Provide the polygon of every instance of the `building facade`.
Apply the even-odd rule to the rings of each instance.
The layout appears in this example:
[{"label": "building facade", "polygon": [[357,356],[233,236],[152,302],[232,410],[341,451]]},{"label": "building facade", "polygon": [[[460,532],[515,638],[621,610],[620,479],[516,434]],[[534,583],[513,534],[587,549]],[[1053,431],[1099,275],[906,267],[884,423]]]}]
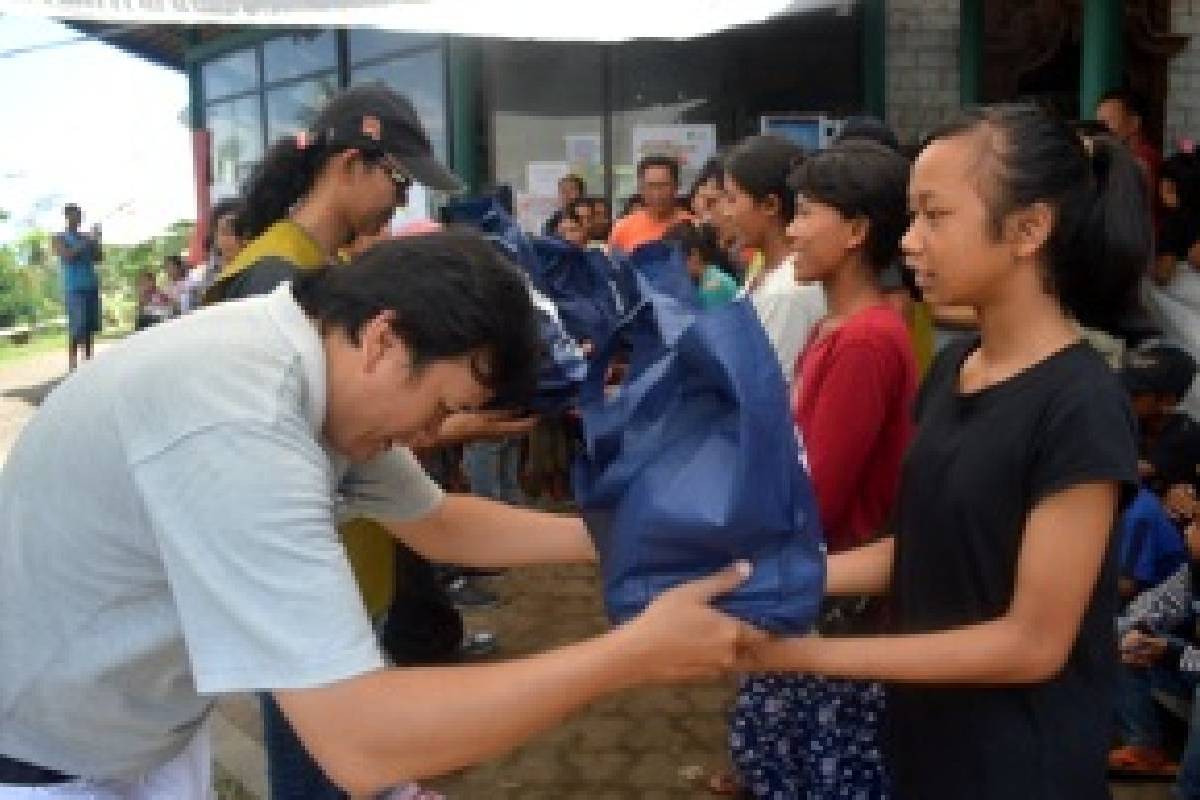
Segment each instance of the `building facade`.
[{"label": "building facade", "polygon": [[[596,44],[482,40],[366,29],[303,30],[173,27],[107,36],[126,49],[188,71],[196,146],[198,218],[214,199],[234,193],[273,140],[305,128],[331,91],[363,81],[379,79],[411,97],[439,153],[473,190],[499,185],[511,186],[521,219],[531,225],[551,211],[556,178],[568,170],[584,176],[590,192],[618,204],[635,189],[634,165],[646,152],[671,151],[683,159],[685,184],[704,159],[769,122],[802,134],[817,121],[867,113],[885,118],[910,145],[964,104],[1030,98],[1055,106],[1066,117],[1091,117],[1099,94],[1116,85],[1131,85],[1150,98],[1150,132],[1171,150],[1176,141],[1200,131],[1200,0],[861,0],[824,10],[799,13],[693,40]],[[424,214],[439,198],[418,197],[414,213]]]}]

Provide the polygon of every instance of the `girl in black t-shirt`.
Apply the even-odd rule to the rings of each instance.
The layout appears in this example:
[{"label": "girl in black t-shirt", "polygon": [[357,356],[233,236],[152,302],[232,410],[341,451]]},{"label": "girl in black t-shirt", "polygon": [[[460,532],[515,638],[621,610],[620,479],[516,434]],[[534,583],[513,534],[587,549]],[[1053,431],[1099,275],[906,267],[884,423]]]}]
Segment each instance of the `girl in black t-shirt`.
[{"label": "girl in black t-shirt", "polygon": [[1013,105],[977,109],[931,136],[913,167],[908,195],[914,218],[902,244],[928,303],[971,306],[979,317],[980,337],[947,349],[933,365],[917,402],[918,432],[907,457],[890,536],[829,559],[828,592],[832,595],[883,594],[889,597],[894,632],[887,636],[775,640],[746,653],[744,666],[889,682],[889,755],[895,797],[903,799],[1085,800],[1109,796],[1104,775],[1116,658],[1114,637],[1115,577],[1107,551],[1124,489],[1137,482],[1134,426],[1124,394],[1098,355],[1081,342],[1076,323],[1101,327],[1124,307],[1152,254],[1150,220],[1143,177],[1129,153],[1107,137],[1097,137],[1090,157],[1070,130],[1035,106]]}]

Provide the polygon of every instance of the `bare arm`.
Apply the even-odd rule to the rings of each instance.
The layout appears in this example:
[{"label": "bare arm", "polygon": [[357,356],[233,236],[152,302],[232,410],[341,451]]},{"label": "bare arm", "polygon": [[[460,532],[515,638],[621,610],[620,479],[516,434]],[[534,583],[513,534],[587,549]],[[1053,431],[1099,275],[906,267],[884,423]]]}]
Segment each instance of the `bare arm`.
[{"label": "bare arm", "polygon": [[640,684],[714,677],[732,666],[737,643],[761,638],[760,634],[710,608],[708,601],[741,583],[747,571],[732,569],[676,588],[662,595],[640,618],[598,638],[512,662],[461,667],[381,670],[321,688],[275,692],[281,707],[309,751],[335,782],[354,794],[372,794],[403,780],[437,775],[496,756],[557,723],[602,695]]},{"label": "bare arm", "polygon": [[596,552],[582,520],[576,516],[543,512],[511,506],[497,501],[468,495],[449,495],[430,515],[413,521],[384,521],[385,526],[396,537],[430,560],[467,566],[494,567],[546,563],[573,563],[595,561]]},{"label": "bare arm", "polygon": [[931,633],[867,638],[795,639],[770,641],[747,654],[746,660],[758,669],[807,671],[830,676],[899,682],[951,684],[1025,684],[1048,680],[1061,670],[1076,639],[1084,611],[1094,589],[1116,512],[1117,492],[1115,484],[1108,482],[1077,486],[1043,500],[1028,519],[1018,563],[1013,602],[1006,613],[995,619],[961,628]]},{"label": "bare arm", "polygon": [[889,537],[828,557],[826,594],[833,596],[858,595],[880,595],[885,593],[890,586],[894,563],[894,538]]}]

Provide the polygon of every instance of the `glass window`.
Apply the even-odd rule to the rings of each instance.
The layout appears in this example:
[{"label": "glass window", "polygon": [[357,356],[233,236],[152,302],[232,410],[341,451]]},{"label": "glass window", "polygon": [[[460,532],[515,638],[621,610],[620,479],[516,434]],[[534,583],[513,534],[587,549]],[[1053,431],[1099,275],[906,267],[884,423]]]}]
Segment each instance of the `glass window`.
[{"label": "glass window", "polygon": [[337,91],[337,78],[335,73],[331,72],[313,79],[269,89],[266,94],[267,112],[267,140],[272,142],[281,137],[307,129],[328,100]]},{"label": "glass window", "polygon": [[493,102],[492,125],[492,147],[495,183],[510,185],[514,190],[515,210],[523,228],[540,231],[543,223],[557,209],[556,182],[565,172],[575,172],[584,178],[589,195],[604,195],[603,131],[604,93],[604,48],[581,44],[493,42],[488,46],[485,73],[490,76]]},{"label": "glass window", "polygon": [[269,83],[301,76],[328,69],[337,69],[337,49],[335,32],[331,30],[295,32],[269,40],[263,46],[265,80]]},{"label": "glass window", "polygon": [[429,135],[437,157],[444,161],[447,147],[446,124],[446,94],[443,50],[439,47],[369,66],[355,67],[351,75],[351,84],[380,81],[409,98]]},{"label": "glass window", "polygon": [[259,95],[207,105],[207,125],[211,135],[211,146],[213,190],[214,197],[222,197],[236,194],[255,164],[262,157],[262,124],[259,102]]},{"label": "glass window", "polygon": [[[640,156],[654,150],[684,152],[680,192],[688,191],[704,154],[758,132],[763,114],[808,114],[838,117],[861,112],[860,17],[831,11],[801,13],[707,37],[683,42],[634,42],[612,48],[614,195],[622,200],[636,189],[635,165]],[[808,81],[802,76],[820,76]]]},{"label": "glass window", "polygon": [[257,54],[254,48],[237,51],[202,65],[202,75],[205,98],[211,100],[256,89],[258,85]]},{"label": "glass window", "polygon": [[681,162],[680,194],[686,191],[705,160],[715,154],[718,138],[729,139],[732,133],[727,127],[728,113],[721,99],[725,59],[721,49],[710,41],[699,40],[690,42],[631,43],[618,48],[613,52],[613,159],[614,195],[619,203],[636,191],[636,164],[641,157],[651,154],[675,155]]},{"label": "glass window", "polygon": [[440,38],[434,35],[398,32],[367,28],[356,28],[349,31],[349,56],[352,63],[357,64],[367,60],[376,59],[420,47],[440,47]]}]

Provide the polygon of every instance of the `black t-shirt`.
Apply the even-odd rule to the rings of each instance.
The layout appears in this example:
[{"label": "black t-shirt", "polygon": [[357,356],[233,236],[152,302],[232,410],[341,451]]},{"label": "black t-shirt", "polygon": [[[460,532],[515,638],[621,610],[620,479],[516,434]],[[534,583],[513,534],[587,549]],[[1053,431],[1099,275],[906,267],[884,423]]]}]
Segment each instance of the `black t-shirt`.
[{"label": "black t-shirt", "polygon": [[[918,430],[903,469],[896,528],[896,560],[892,586],[893,620],[901,633],[930,632],[990,620],[1005,614],[1013,597],[1019,549],[1028,515],[1042,499],[1080,483],[1113,479],[1131,491],[1137,480],[1134,423],[1124,391],[1098,354],[1080,342],[1008,380],[969,396],[958,393],[958,374],[965,357],[979,345],[975,338],[947,347],[933,365],[917,401]],[[896,685],[889,690],[890,752],[897,800],[1088,800],[1108,797],[1104,765],[1111,727],[1116,655],[1114,624],[1117,599],[1113,559],[1108,556],[1064,670],[1052,680],[1028,687],[972,688]]]}]

